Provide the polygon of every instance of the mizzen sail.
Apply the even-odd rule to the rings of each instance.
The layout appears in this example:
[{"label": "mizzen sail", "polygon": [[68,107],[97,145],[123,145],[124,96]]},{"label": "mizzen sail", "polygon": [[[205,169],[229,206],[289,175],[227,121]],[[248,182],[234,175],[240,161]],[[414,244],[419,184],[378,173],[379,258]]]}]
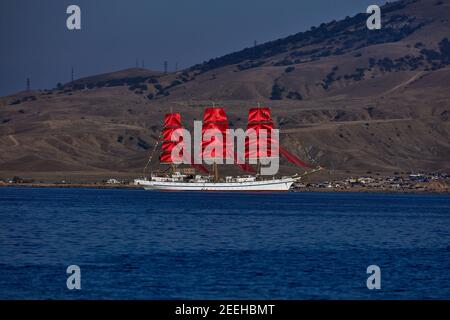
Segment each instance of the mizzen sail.
[{"label": "mizzen sail", "polygon": [[257,136],[252,138],[251,133],[246,140],[246,159],[260,159],[266,157],[276,156],[276,150],[273,148],[278,148],[279,153],[283,156],[290,162],[298,166],[305,167],[309,167],[306,163],[294,155],[284,148],[280,146],[278,141],[272,136],[271,131],[274,127],[273,119],[271,117],[271,112],[269,108],[265,107],[259,107],[249,109],[247,131],[248,132],[252,130]]},{"label": "mizzen sail", "polygon": [[247,133],[245,153],[246,159],[258,159],[272,157],[276,150],[271,150],[278,147],[278,141],[272,135],[272,129],[275,129],[271,115],[270,109],[265,107],[261,108],[250,108],[248,116]]}]

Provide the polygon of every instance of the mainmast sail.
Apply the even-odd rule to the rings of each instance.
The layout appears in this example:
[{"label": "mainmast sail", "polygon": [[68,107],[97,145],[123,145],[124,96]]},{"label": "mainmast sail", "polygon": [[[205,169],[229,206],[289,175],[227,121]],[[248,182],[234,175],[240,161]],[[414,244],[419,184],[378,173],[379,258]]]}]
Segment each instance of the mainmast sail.
[{"label": "mainmast sail", "polygon": [[[217,163],[222,163],[229,157],[230,151],[229,143],[227,141],[226,130],[229,128],[228,121],[224,108],[206,108],[204,112],[202,128],[202,158],[213,162],[215,181],[218,181],[218,172]],[[218,136],[219,132],[223,137]]]},{"label": "mainmast sail", "polygon": [[[202,155],[203,159],[211,159],[218,162],[226,159],[229,151],[227,147],[228,145],[226,139],[226,131],[229,127],[228,125],[228,121],[224,108],[206,108],[204,113],[202,129]],[[222,135],[221,139],[213,134],[218,133]],[[211,137],[207,137],[206,133],[210,130]]]}]

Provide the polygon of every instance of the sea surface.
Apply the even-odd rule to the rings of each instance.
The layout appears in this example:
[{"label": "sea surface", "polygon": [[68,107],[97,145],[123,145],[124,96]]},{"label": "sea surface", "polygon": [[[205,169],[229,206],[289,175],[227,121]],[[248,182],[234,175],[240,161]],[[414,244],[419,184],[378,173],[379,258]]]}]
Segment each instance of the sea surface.
[{"label": "sea surface", "polygon": [[[434,195],[349,193],[286,193],[282,194],[171,193],[129,190],[36,188],[0,188],[0,299],[450,299],[450,195]],[[66,285],[68,265],[78,265],[81,271],[81,290],[69,290]],[[368,265],[378,265],[381,270],[381,289],[369,290],[366,285]]]}]

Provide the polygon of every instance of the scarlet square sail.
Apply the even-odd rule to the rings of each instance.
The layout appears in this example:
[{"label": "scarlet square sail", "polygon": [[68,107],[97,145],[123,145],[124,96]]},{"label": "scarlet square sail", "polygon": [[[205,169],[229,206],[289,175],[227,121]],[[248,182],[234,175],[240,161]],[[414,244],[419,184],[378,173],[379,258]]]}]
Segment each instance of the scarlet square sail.
[{"label": "scarlet square sail", "polygon": [[[224,160],[232,155],[232,150],[229,150],[229,144],[226,139],[226,130],[229,129],[227,116],[223,108],[206,108],[203,116],[202,135],[202,155],[203,159],[222,159]],[[223,137],[218,136],[219,132]],[[223,151],[220,153],[220,148]]]},{"label": "scarlet square sail", "polygon": [[[170,113],[165,115],[164,126],[162,133],[163,142],[162,143],[162,152],[160,156],[160,162],[164,164],[170,164],[174,163],[174,159],[172,159],[172,151],[176,145],[182,142],[183,138],[181,135],[177,140],[173,135],[175,130],[183,128],[181,122],[181,117],[180,113]],[[183,154],[180,152],[179,156],[181,157]]]},{"label": "scarlet square sail", "polygon": [[[251,137],[246,138],[246,159],[260,159],[274,156],[278,156],[273,148],[273,147],[278,148],[279,153],[285,157],[290,162],[299,166],[305,167],[309,167],[307,164],[284,148],[280,146],[278,141],[271,135],[271,130],[275,128],[271,116],[270,109],[266,107],[262,108],[258,107],[259,108],[252,108],[249,110],[247,130],[254,129],[256,133],[256,139]],[[262,134],[262,130],[266,130],[266,135]]]},{"label": "scarlet square sail", "polygon": [[272,137],[271,130],[275,128],[271,116],[270,109],[265,107],[261,108],[250,108],[248,116],[247,132],[249,136],[246,139],[246,151],[245,155],[246,159],[258,159],[271,157],[275,151],[272,149],[271,142],[274,147],[278,147],[278,142]]}]

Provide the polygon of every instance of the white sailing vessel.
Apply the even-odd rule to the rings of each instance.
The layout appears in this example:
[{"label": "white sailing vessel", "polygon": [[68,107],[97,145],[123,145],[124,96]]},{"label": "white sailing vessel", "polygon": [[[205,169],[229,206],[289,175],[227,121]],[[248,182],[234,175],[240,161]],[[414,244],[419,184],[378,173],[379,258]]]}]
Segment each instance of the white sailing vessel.
[{"label": "white sailing vessel", "polygon": [[[162,151],[159,159],[161,164],[169,165],[170,172],[152,172],[149,178],[146,177],[135,179],[134,184],[140,186],[147,190],[180,191],[246,192],[264,191],[268,192],[289,191],[292,185],[306,175],[319,171],[320,167],[298,174],[291,176],[263,178],[259,173],[259,158],[270,156],[270,147],[267,151],[271,136],[264,136],[268,141],[264,143],[266,148],[260,148],[261,140],[256,140],[256,148],[249,148],[250,140],[246,141],[245,159],[258,159],[258,169],[254,170],[249,164],[236,164],[245,171],[255,173],[254,175],[232,176],[219,177],[218,166],[214,161],[213,168],[213,175],[209,174],[209,170],[202,164],[193,164],[192,167],[207,174],[203,175],[198,174],[193,170],[177,170],[172,157],[172,150],[181,140],[173,140],[173,131],[182,128],[180,113],[170,113],[165,115],[164,127],[161,135],[162,139]],[[205,108],[203,120],[202,133],[211,128],[218,130],[225,136],[225,132],[228,128],[228,121],[224,108]],[[269,108],[258,107],[249,109],[247,130],[252,128],[258,132],[262,129],[269,130],[274,128],[273,122]],[[220,144],[226,157],[227,144],[224,137],[223,141],[214,139],[202,142],[203,159],[207,158],[213,159],[218,155],[206,151],[209,144]],[[300,166],[308,168],[309,166],[280,146],[278,151],[286,157],[288,161]],[[152,155],[148,161],[151,162]]]},{"label": "white sailing vessel", "polygon": [[150,180],[145,178],[141,179],[136,179],[135,183],[142,186],[147,190],[187,191],[226,191],[230,192],[235,191],[288,191],[294,182],[300,179],[300,177],[284,177],[276,179],[274,178],[266,180],[259,180],[254,176],[230,177],[226,177],[225,182],[214,182],[212,178],[198,175],[193,178],[176,171],[175,173],[168,177],[152,176]]}]

